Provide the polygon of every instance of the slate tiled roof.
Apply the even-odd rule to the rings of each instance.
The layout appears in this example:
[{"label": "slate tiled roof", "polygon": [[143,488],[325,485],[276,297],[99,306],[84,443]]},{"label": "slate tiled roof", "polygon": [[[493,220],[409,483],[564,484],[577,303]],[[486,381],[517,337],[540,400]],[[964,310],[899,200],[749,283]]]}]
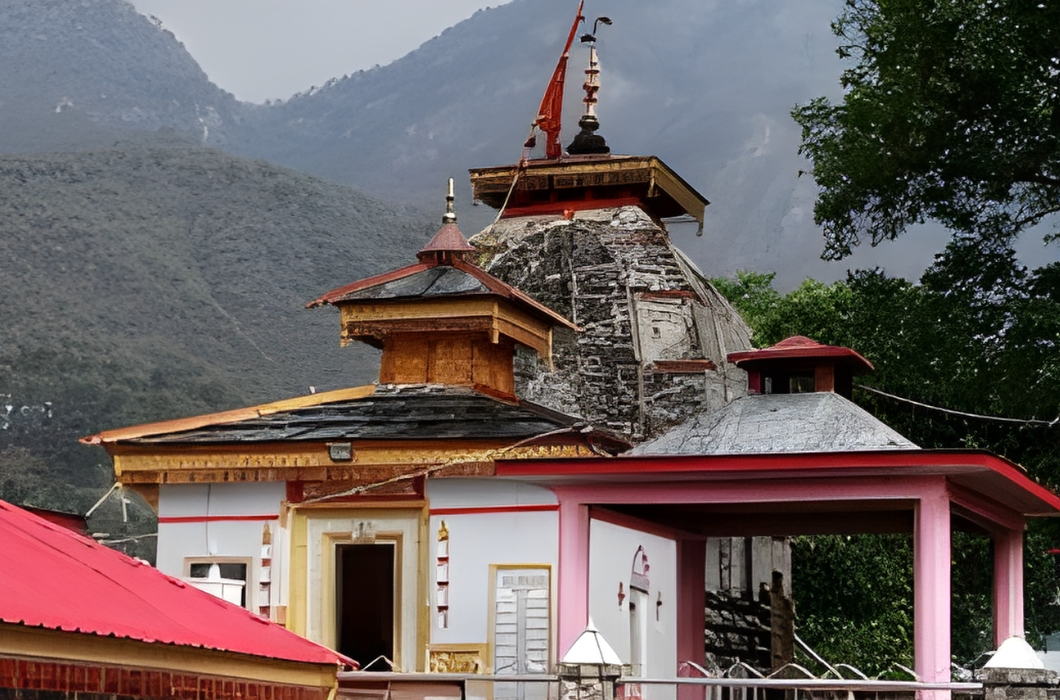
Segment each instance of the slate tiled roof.
[{"label": "slate tiled roof", "polygon": [[238,606],[233,605],[168,576],[147,565],[0,500],[0,547],[5,563],[0,569],[0,623],[186,647],[194,647],[313,664],[350,665],[350,659],[305,639]]},{"label": "slate tiled roof", "polygon": [[333,290],[310,302],[305,306],[312,308],[327,304],[336,305],[345,302],[365,300],[377,300],[384,301],[448,296],[452,297],[483,294],[489,294],[505,299],[539,317],[546,319],[554,325],[578,329],[575,325],[562,316],[534,299],[525,293],[488,273],[475,265],[461,260],[455,259],[443,263],[436,261],[424,261],[365,279],[356,281]]},{"label": "slate tiled roof", "polygon": [[332,303],[351,300],[417,298],[458,294],[490,294],[491,290],[475,277],[461,270],[452,267],[440,266],[412,273],[408,276],[383,283],[377,286],[353,291],[335,299]]},{"label": "slate tiled roof", "polygon": [[827,452],[897,449],[916,449],[916,445],[850,401],[834,393],[820,393],[751,395],[738,399],[715,411],[698,414],[655,439],[637,446],[631,453],[637,455],[699,454],[708,455],[766,453]]},{"label": "slate tiled roof", "polygon": [[342,400],[266,413],[233,421],[209,423],[185,430],[146,432],[127,436],[121,441],[135,444],[236,443],[292,440],[301,441],[381,439],[393,440],[414,439],[525,439],[578,424],[579,419],[532,403],[497,399],[468,387],[433,385],[379,385],[372,394],[353,400]]}]

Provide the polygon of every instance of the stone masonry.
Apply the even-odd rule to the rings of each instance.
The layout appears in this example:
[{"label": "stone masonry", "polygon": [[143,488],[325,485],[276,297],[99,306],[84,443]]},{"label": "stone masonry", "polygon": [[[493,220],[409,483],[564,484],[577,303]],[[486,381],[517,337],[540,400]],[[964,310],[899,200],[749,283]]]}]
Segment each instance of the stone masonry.
[{"label": "stone masonry", "polygon": [[738,314],[684,255],[670,243],[666,230],[637,206],[577,212],[571,220],[553,215],[504,219],[471,239],[481,252],[481,264],[492,273],[577,323],[581,333],[557,333],[554,339],[554,371],[528,354],[517,357],[517,394],[526,398],[584,418],[593,424],[627,436],[637,442],[657,435],[698,412],[716,408],[746,392],[745,373],[726,362],[727,353],[750,348],[750,331]]}]

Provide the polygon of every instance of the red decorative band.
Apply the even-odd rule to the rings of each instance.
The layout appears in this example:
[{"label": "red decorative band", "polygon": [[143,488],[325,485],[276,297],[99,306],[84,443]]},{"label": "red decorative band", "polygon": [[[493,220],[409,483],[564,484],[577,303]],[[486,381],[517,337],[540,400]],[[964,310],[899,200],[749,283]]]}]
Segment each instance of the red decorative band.
[{"label": "red decorative band", "polygon": [[162,524],[183,523],[197,523],[227,521],[271,521],[279,519],[279,515],[275,514],[273,515],[215,515],[193,516],[163,516],[158,518],[158,523]]},{"label": "red decorative band", "polygon": [[430,515],[435,516],[467,515],[474,514],[505,513],[559,511],[559,504],[529,504],[527,505],[491,506],[475,507],[462,507],[434,508],[430,509]]}]

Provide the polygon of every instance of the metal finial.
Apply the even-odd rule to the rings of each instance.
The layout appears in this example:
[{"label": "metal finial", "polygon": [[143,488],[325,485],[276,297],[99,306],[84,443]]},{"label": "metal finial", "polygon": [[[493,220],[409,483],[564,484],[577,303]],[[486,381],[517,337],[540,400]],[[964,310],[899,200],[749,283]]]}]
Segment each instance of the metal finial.
[{"label": "metal finial", "polygon": [[600,68],[595,46],[597,29],[600,24],[611,25],[612,21],[607,17],[598,17],[594,22],[592,34],[586,34],[581,37],[581,42],[589,44],[589,62],[585,72],[586,78],[583,85],[586,95],[583,99],[585,111],[578,123],[581,129],[568,148],[568,153],[573,155],[592,154],[609,154],[610,150],[603,137],[595,133],[600,125],[594,108],[598,100]]},{"label": "metal finial", "polygon": [[446,211],[442,218],[442,224],[455,224],[457,221],[457,217],[455,213],[454,206],[455,197],[454,194],[454,182],[453,178],[448,178],[448,193],[446,197]]}]

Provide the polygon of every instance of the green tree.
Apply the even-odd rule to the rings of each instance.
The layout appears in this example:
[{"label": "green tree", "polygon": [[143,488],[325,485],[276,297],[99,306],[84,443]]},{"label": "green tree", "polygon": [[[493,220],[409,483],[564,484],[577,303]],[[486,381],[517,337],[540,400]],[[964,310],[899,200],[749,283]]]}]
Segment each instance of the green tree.
[{"label": "green tree", "polygon": [[842,73],[843,99],[838,105],[823,97],[794,109],[793,116],[803,129],[801,150],[812,162],[811,172],[821,189],[814,218],[824,229],[826,244],[823,258],[842,259],[867,235],[873,244],[897,237],[911,225],[931,219],[981,238],[1011,237],[1060,209],[1060,4],[1020,0],[849,0],[832,29],[843,42],[837,53],[854,64]]},{"label": "green tree", "polygon": [[[825,343],[855,348],[875,364],[876,372],[861,378],[862,385],[926,404],[969,413],[1018,419],[1002,422],[940,412],[856,388],[854,401],[924,448],[983,448],[1013,459],[1054,490],[1060,486],[1060,425],[1043,425],[1060,414],[1060,264],[1029,271],[1018,264],[1008,239],[957,236],[916,284],[874,270],[851,273],[846,280],[827,285],[810,279],[785,296],[771,290],[772,276],[745,273],[718,285],[751,324],[757,346],[769,345],[797,333]],[[879,674],[910,655],[908,581],[911,574],[908,537],[798,538],[793,547],[794,587],[801,636],[828,659],[850,663]],[[990,624],[991,551],[988,537],[956,532],[953,549],[953,652],[959,662],[968,663],[993,646]],[[1060,628],[1057,569],[1060,528],[1051,522],[1034,521],[1026,538],[1025,559],[1027,629],[1032,642]]]}]

